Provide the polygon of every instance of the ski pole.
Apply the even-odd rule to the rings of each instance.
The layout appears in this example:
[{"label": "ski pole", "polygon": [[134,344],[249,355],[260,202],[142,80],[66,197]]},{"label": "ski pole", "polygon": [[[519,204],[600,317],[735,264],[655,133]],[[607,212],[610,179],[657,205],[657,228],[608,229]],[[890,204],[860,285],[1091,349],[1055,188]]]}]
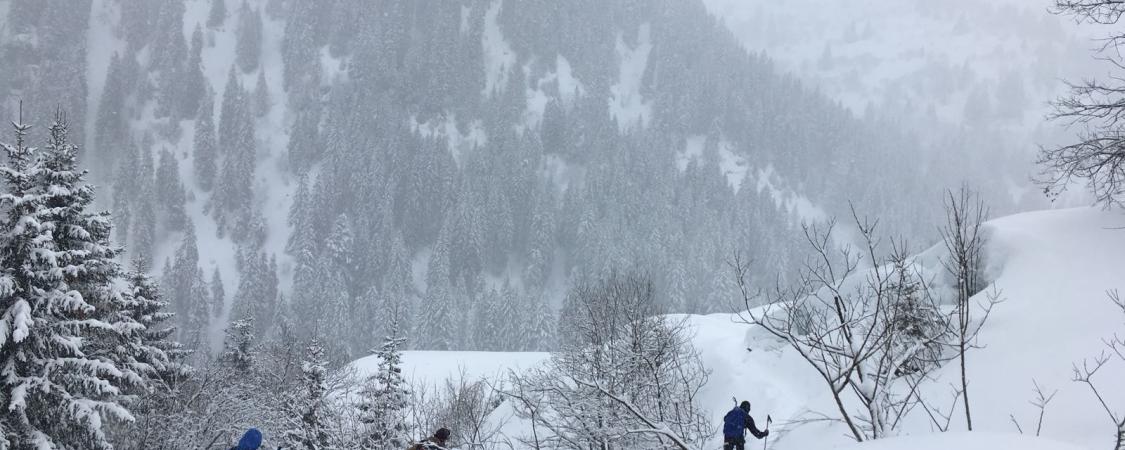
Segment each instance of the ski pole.
[{"label": "ski pole", "polygon": [[763,450],[766,450],[768,446],[768,437],[769,427],[772,422],[772,419],[770,415],[767,415],[767,423],[766,430],[767,434],[764,440],[763,446]]}]

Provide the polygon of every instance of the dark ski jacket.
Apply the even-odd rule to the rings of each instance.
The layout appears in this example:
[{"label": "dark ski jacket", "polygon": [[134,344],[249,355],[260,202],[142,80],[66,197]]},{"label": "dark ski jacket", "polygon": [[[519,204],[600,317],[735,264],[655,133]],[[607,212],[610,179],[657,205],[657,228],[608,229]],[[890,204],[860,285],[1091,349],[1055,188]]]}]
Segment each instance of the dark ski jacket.
[{"label": "dark ski jacket", "polygon": [[761,439],[768,435],[768,431],[764,432],[757,429],[754,419],[750,416],[748,412],[738,407],[736,407],[725,415],[724,420],[724,429],[723,427],[724,438],[745,438],[744,430],[749,429],[752,435],[757,439]]}]

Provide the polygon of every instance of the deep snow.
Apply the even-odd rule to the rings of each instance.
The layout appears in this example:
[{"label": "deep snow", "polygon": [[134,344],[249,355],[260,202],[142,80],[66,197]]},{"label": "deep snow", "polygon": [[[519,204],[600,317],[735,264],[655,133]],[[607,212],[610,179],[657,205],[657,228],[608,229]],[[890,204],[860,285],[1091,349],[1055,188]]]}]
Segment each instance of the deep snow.
[{"label": "deep snow", "polygon": [[[1083,208],[1027,213],[998,219],[987,223],[987,276],[1006,301],[997,306],[979,338],[983,347],[969,357],[970,392],[976,433],[956,433],[965,427],[956,423],[951,433],[932,437],[933,429],[920,410],[900,431],[904,438],[853,446],[842,425],[823,422],[797,423],[820,412],[831,415],[834,410],[822,382],[798,355],[761,329],[742,323],[737,314],[682,316],[694,334],[693,342],[712,374],[700,398],[718,425],[723,414],[734,406],[732,398],[750,400],[759,423],[769,414],[774,418],[769,448],[780,450],[848,448],[856,450],[1012,448],[1042,450],[1110,447],[1114,429],[1087,388],[1071,380],[1072,364],[1101,353],[1103,338],[1125,331],[1125,316],[1106,298],[1106,290],[1125,288],[1120,269],[1125,253],[1125,217],[1119,212]],[[540,353],[434,352],[406,352],[406,375],[432,384],[464,367],[467,375],[489,377],[538,364],[548,356]],[[1018,436],[1013,417],[1027,430],[1033,430],[1038,412],[1029,402],[1034,396],[1033,379],[1050,392],[1059,391],[1046,410],[1041,439]],[[1125,387],[1117,381],[1125,378],[1125,365],[1113,361],[1099,374],[1100,386],[1110,402],[1125,411]],[[957,379],[958,370],[953,363],[938,371],[935,380],[924,387],[933,402],[950,405],[949,385]],[[940,245],[918,254],[917,262],[933,274],[940,274]],[[495,419],[508,421],[504,429],[509,434],[526,432],[527,426],[512,418],[507,404],[494,413]],[[362,370],[373,370],[376,360],[372,356],[354,363]],[[717,436],[704,448],[716,448],[721,444]]]},{"label": "deep snow", "polygon": [[[1088,208],[1027,213],[1001,218],[987,223],[987,276],[1005,300],[995,308],[978,341],[986,347],[972,352],[969,357],[970,396],[975,431],[1016,433],[1013,416],[1027,432],[1034,429],[1038,410],[1028,402],[1034,398],[1033,379],[1049,393],[1057,389],[1057,395],[1047,407],[1041,436],[1090,448],[1107,448],[1112,445],[1114,429],[1086,386],[1072,381],[1072,364],[1102,353],[1102,339],[1125,330],[1125,315],[1108,300],[1106,290],[1125,288],[1119,270],[1125,249],[1125,215]],[[695,344],[714,373],[703,398],[710,400],[717,423],[722,410],[730,407],[732,395],[753,400],[756,415],[772,414],[777,433],[770,446],[779,450],[816,448],[848,443],[843,426],[820,423],[798,426],[792,420],[812,417],[810,410],[830,414],[834,411],[822,383],[801,359],[774,338],[729,316],[691,317],[698,333]],[[1097,377],[1110,403],[1125,411],[1125,387],[1117,381],[1125,378],[1125,364],[1113,360]],[[950,385],[960,378],[957,367],[949,363],[924,389],[931,400],[948,406],[951,400]],[[923,414],[915,414],[902,430],[902,434],[927,434],[934,431]],[[940,246],[921,253],[918,262],[933,273],[940,273]],[[955,424],[953,431],[965,428]]]},{"label": "deep snow", "polygon": [[1031,450],[1078,450],[1082,447],[1047,439],[1013,434],[978,432],[972,433],[958,432],[953,432],[912,437],[900,437],[860,444],[832,448],[843,450],[983,450],[1008,449]]}]

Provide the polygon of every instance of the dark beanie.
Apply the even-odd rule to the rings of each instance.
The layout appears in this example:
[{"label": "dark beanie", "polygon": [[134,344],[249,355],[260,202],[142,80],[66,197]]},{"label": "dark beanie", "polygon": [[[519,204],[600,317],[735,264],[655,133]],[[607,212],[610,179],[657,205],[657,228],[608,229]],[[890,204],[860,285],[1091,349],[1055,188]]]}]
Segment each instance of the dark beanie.
[{"label": "dark beanie", "polygon": [[451,432],[449,429],[443,427],[437,430],[434,435],[437,438],[443,440],[448,440],[450,436]]},{"label": "dark beanie", "polygon": [[750,402],[746,401],[742,401],[739,407],[745,411],[749,412],[751,408],[751,406]]}]

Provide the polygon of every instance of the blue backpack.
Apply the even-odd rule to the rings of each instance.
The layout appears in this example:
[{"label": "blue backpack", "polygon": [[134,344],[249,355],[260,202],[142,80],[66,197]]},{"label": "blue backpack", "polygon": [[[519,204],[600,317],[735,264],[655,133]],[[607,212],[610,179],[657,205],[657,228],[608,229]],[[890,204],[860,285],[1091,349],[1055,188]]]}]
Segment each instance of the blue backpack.
[{"label": "blue backpack", "polygon": [[255,428],[250,428],[239,441],[238,445],[231,450],[255,450],[259,449],[262,442],[262,435],[260,431]]},{"label": "blue backpack", "polygon": [[724,437],[732,438],[744,436],[744,430],[746,426],[746,419],[747,413],[739,407],[736,407],[724,416],[724,425],[723,429]]}]

